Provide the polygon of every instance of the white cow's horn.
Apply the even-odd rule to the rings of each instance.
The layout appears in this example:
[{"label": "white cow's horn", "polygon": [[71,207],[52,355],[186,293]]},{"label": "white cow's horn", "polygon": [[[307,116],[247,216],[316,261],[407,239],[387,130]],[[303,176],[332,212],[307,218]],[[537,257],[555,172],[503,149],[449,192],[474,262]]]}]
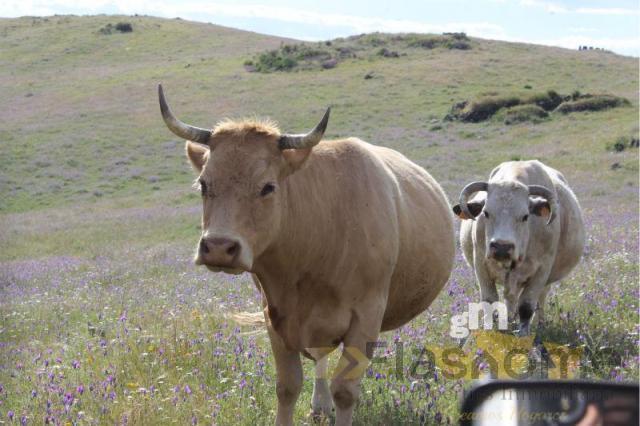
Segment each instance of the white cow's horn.
[{"label": "white cow's horn", "polygon": [[476,181],[468,184],[462,190],[460,194],[459,201],[460,207],[463,213],[470,219],[475,220],[475,216],[472,215],[468,208],[467,204],[467,200],[473,193],[481,191],[487,191],[488,187],[487,182],[480,181]]}]

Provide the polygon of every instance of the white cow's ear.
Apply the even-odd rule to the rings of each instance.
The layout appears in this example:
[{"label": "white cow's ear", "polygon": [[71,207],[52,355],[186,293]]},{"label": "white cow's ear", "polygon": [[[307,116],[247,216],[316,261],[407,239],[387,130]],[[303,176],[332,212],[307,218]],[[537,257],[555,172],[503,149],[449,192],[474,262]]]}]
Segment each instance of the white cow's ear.
[{"label": "white cow's ear", "polygon": [[207,146],[189,141],[187,141],[185,148],[187,157],[193,168],[198,174],[200,174],[209,156],[210,149]]},{"label": "white cow's ear", "polygon": [[529,209],[530,213],[538,216],[543,217],[548,219],[551,213],[551,208],[549,202],[545,199],[537,197],[529,200]]},{"label": "white cow's ear", "polygon": [[[467,203],[467,207],[474,218],[478,216],[484,207],[484,200],[482,201],[474,201]],[[454,214],[462,220],[468,219],[472,219],[472,217],[468,217],[462,210],[459,204],[456,204],[452,209]]]}]

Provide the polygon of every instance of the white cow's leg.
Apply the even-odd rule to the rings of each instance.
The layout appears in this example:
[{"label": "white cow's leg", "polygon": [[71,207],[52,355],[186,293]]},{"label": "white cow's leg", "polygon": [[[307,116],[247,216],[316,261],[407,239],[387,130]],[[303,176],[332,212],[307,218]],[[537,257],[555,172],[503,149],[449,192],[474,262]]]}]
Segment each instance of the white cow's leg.
[{"label": "white cow's leg", "polygon": [[328,380],[329,379],[328,372],[328,351],[321,349],[308,349],[309,354],[315,359],[315,378],[312,399],[312,416],[324,416],[328,417],[331,415],[333,408],[332,398]]},{"label": "white cow's leg", "polygon": [[278,403],[276,418],[276,425],[281,426],[288,426],[293,425],[293,416],[296,402],[302,387],[303,373],[299,352],[290,351],[286,348],[282,340],[272,328],[269,324],[267,327],[275,361],[277,377],[276,384],[276,392]]},{"label": "white cow's leg", "polygon": [[520,327],[520,335],[528,335],[532,316],[538,308],[540,303],[541,297],[547,285],[547,280],[549,276],[550,268],[541,267],[526,283],[518,300],[518,311]]},{"label": "white cow's leg", "polygon": [[535,325],[540,326],[544,325],[545,317],[545,313],[544,309],[546,298],[551,288],[551,284],[549,284],[544,286],[544,288],[541,293],[538,302],[538,304],[534,319]]},{"label": "white cow's leg", "polygon": [[507,309],[510,322],[515,322],[517,319],[517,311],[519,290],[520,290],[518,283],[511,280],[507,278],[504,284],[504,290],[503,294]]},{"label": "white cow's leg", "polygon": [[480,288],[481,300],[489,303],[493,303],[499,300],[498,292],[497,291],[495,281],[491,278],[487,272],[483,261],[478,259],[478,256],[474,256],[474,270],[479,287]]}]

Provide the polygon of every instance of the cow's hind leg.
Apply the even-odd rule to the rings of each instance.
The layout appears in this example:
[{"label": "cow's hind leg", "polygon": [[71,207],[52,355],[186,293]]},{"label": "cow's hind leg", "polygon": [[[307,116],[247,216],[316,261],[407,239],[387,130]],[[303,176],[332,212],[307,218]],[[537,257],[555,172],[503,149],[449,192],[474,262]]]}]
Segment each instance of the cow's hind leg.
[{"label": "cow's hind leg", "polygon": [[332,398],[328,380],[328,362],[329,350],[321,349],[308,349],[309,354],[315,359],[315,378],[312,399],[312,416],[317,417],[326,416],[327,418],[332,414],[333,406]]},{"label": "cow's hind leg", "polygon": [[296,402],[302,387],[303,375],[302,367],[299,352],[291,351],[286,348],[283,341],[272,328],[267,326],[276,366],[277,379],[276,382],[276,392],[278,403],[276,418],[276,425],[281,426],[288,426],[293,425],[293,416]]}]

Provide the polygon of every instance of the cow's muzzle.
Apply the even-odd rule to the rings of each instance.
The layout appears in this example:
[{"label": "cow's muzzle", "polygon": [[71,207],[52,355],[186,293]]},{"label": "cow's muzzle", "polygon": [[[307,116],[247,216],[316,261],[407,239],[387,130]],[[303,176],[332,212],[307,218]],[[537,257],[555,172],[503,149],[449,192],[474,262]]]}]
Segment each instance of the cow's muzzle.
[{"label": "cow's muzzle", "polygon": [[499,240],[492,240],[489,245],[490,257],[498,261],[512,261],[515,249],[515,245],[512,243]]},{"label": "cow's muzzle", "polygon": [[242,260],[242,244],[238,240],[222,237],[202,237],[199,243],[195,261],[196,265],[205,265],[209,269],[215,272],[223,272],[235,274],[241,273],[249,268],[249,265],[244,265]]}]

